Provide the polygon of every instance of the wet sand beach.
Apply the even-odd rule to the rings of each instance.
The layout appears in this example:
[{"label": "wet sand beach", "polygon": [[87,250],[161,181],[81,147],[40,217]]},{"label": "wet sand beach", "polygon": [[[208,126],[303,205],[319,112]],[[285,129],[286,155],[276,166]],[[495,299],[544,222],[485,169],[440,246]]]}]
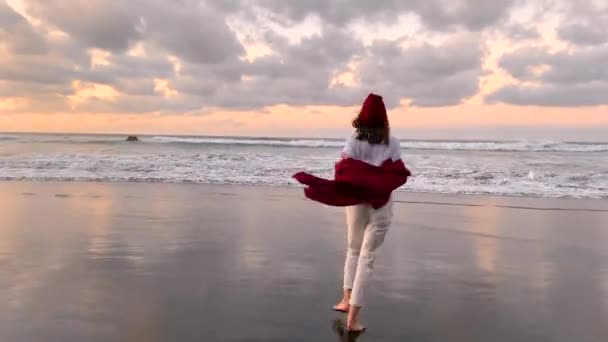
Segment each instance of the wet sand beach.
[{"label": "wet sand beach", "polygon": [[[342,316],[329,310],[339,296],[345,246],[344,214],[342,208],[330,208],[305,200],[298,189],[287,188],[130,183],[54,182],[0,182],[0,341],[340,341],[340,337],[332,330],[333,321]],[[394,221],[378,257],[374,282],[362,318],[369,329],[357,341],[562,341],[566,342],[607,341],[608,333],[608,200],[551,199],[398,193]]]}]

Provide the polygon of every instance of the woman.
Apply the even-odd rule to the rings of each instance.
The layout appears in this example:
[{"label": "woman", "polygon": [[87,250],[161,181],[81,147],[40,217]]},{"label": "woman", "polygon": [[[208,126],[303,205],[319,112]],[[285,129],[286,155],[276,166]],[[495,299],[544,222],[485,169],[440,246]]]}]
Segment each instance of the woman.
[{"label": "woman", "polygon": [[[344,270],[344,281],[343,298],[333,309],[348,313],[347,326],[348,331],[362,331],[366,329],[359,323],[359,315],[361,308],[364,304],[365,291],[368,286],[372,274],[376,251],[382,244],[391,222],[392,214],[392,203],[389,198],[389,202],[379,209],[375,209],[366,203],[346,207],[347,235],[347,252]],[[388,159],[395,161],[401,159],[399,140],[390,136],[389,122],[382,98],[374,94],[370,94],[364,103],[360,113],[353,123],[356,133],[348,139],[342,153],[342,158],[349,158],[362,161],[379,167]]]},{"label": "woman", "polygon": [[321,179],[305,173],[299,173],[293,176],[299,181],[309,186],[305,191],[308,198],[330,205],[346,206],[347,236],[347,252],[344,270],[343,298],[334,306],[334,310],[347,313],[347,331],[360,332],[366,329],[359,323],[359,313],[365,302],[365,295],[372,273],[377,250],[382,244],[391,222],[392,214],[391,192],[406,182],[410,173],[401,160],[399,140],[391,136],[386,109],[381,96],[370,94],[366,99],[358,116],[353,122],[353,126],[356,130],[355,134],[348,139],[342,153],[342,160],[336,164],[336,179],[332,181]]}]

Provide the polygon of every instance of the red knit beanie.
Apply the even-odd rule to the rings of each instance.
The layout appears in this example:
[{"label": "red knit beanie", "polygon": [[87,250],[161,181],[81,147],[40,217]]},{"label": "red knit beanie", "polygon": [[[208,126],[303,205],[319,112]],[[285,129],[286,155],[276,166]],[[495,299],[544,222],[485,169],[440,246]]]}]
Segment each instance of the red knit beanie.
[{"label": "red knit beanie", "polygon": [[370,93],[363,103],[361,110],[356,120],[359,126],[372,127],[384,127],[388,126],[388,118],[386,109],[383,100],[381,96],[376,94]]}]

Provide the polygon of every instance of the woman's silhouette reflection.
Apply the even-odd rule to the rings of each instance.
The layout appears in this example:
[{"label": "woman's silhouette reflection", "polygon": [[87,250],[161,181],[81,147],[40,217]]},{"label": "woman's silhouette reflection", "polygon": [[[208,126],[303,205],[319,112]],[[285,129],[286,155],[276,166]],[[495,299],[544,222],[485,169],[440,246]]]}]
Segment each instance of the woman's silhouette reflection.
[{"label": "woman's silhouette reflection", "polygon": [[363,334],[360,332],[350,332],[345,328],[345,324],[341,319],[337,319],[332,322],[332,329],[337,336],[338,337],[338,341],[343,342],[354,342]]}]

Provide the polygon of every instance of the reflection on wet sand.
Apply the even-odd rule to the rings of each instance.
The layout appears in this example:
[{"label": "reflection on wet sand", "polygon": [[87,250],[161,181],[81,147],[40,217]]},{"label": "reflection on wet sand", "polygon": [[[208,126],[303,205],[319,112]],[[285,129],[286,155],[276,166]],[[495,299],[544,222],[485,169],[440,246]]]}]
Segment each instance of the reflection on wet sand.
[{"label": "reflection on wet sand", "polygon": [[342,342],[356,342],[365,332],[349,332],[346,328],[346,324],[341,319],[337,319],[332,321],[332,330],[338,338],[337,341]]},{"label": "reflection on wet sand", "polygon": [[[133,341],[286,341],[406,341],[603,341],[608,330],[608,237],[604,230],[608,212],[525,210],[500,206],[449,206],[409,203],[397,204],[395,222],[378,259],[376,277],[362,319],[369,330],[358,337],[327,325],[338,317],[330,308],[340,291],[344,246],[344,210],[325,208],[303,200],[299,192],[283,189],[230,187],[231,196],[225,196],[226,187],[155,184],[50,183],[0,183],[0,301],[9,309],[0,311],[0,341],[128,340]],[[538,200],[538,205],[557,207],[561,201]]]}]

